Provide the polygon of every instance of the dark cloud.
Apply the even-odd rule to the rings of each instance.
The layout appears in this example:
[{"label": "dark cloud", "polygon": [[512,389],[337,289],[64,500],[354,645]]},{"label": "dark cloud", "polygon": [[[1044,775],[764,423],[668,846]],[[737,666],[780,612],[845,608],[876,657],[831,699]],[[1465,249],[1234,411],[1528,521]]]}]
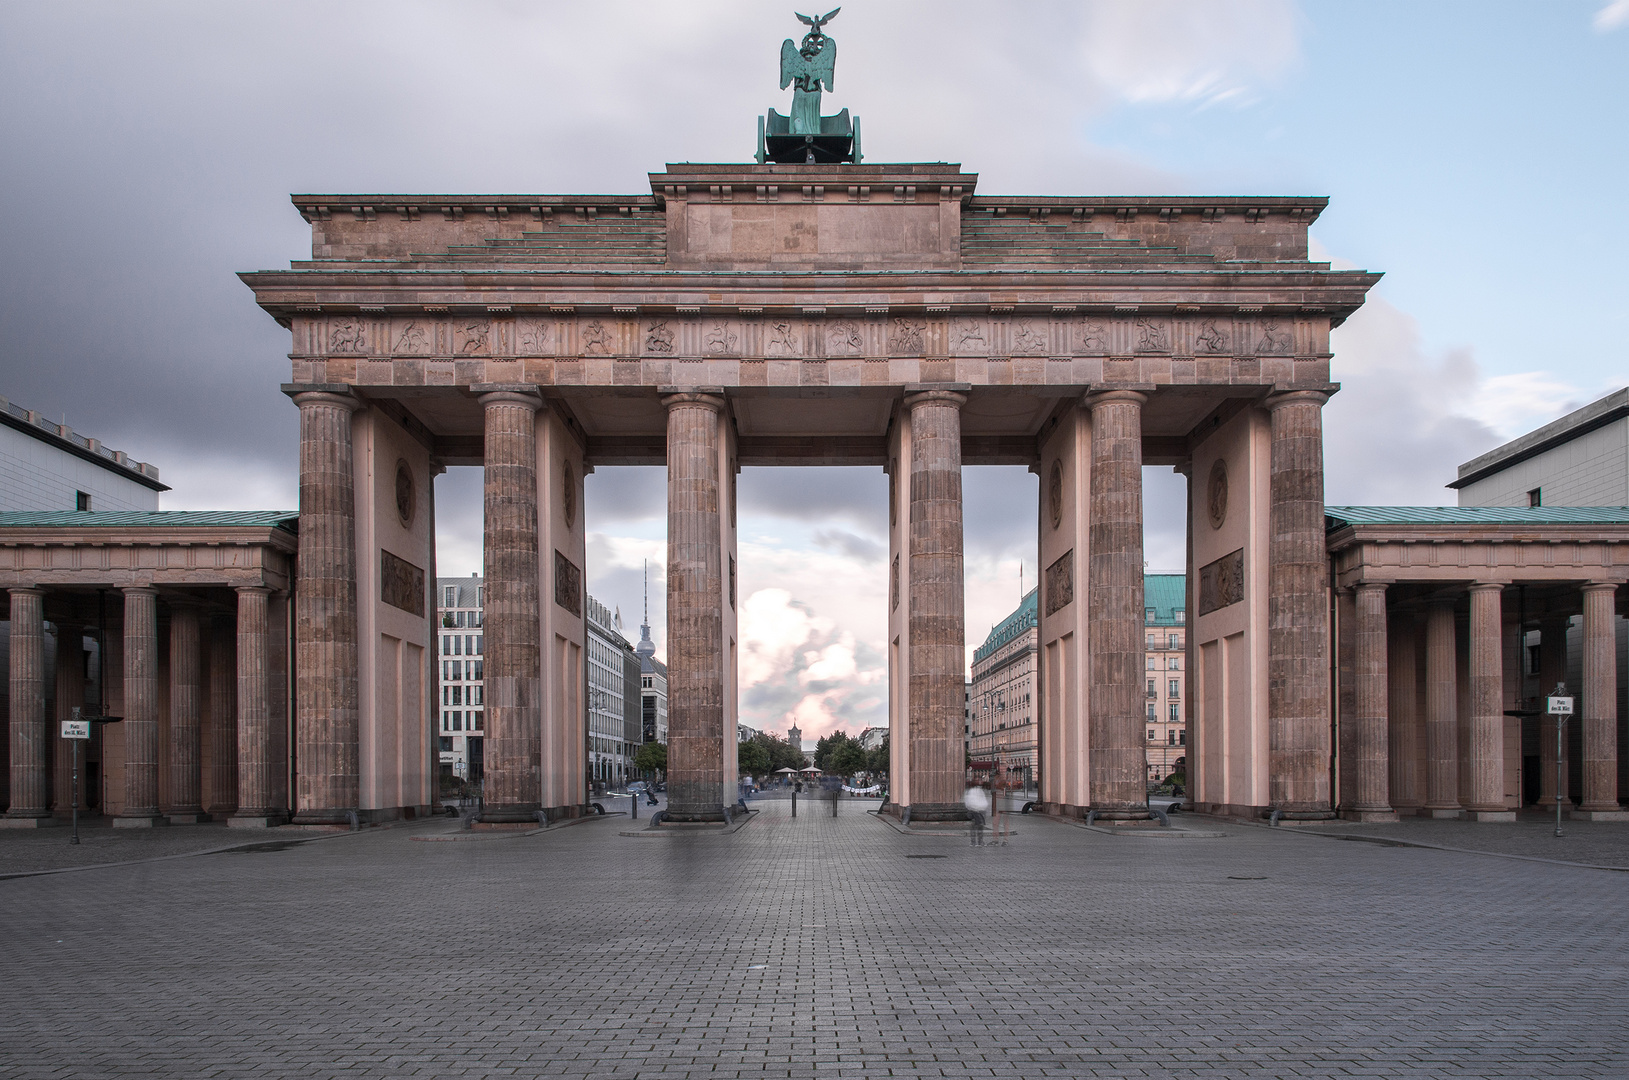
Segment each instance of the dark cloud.
[{"label": "dark cloud", "polygon": [[813,537],[815,543],[824,549],[840,553],[863,562],[875,563],[883,561],[887,556],[887,547],[885,543],[837,529],[818,530]]}]

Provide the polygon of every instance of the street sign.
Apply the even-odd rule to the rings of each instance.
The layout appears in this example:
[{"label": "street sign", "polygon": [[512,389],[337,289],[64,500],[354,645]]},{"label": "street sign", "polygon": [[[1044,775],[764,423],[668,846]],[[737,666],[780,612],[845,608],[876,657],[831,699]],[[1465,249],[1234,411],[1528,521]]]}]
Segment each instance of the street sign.
[{"label": "street sign", "polygon": [[63,720],[61,724],[61,738],[75,740],[88,740],[90,736],[90,722],[86,720]]},{"label": "street sign", "polygon": [[1570,696],[1551,696],[1546,699],[1548,715],[1573,715],[1574,709],[1574,698]]}]

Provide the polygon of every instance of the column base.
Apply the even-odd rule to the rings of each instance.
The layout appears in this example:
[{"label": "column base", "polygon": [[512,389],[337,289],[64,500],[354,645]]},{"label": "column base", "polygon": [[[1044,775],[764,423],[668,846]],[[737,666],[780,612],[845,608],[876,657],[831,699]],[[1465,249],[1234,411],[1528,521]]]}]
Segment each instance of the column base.
[{"label": "column base", "polygon": [[722,805],[715,809],[705,808],[696,808],[673,810],[671,807],[665,811],[664,821],[678,823],[716,823],[721,824],[726,822]]},{"label": "column base", "polygon": [[278,827],[289,822],[288,813],[279,811],[260,813],[255,812],[234,814],[226,820],[227,827],[233,829],[262,829]]},{"label": "column base", "polygon": [[[1314,809],[1284,810],[1279,813],[1280,822],[1328,821],[1337,818],[1333,809],[1315,808]],[[1270,808],[1264,816],[1271,817],[1272,812]]]},{"label": "column base", "polygon": [[1468,821],[1488,823],[1514,823],[1517,819],[1517,812],[1510,810],[1482,810],[1468,809],[1463,812],[1462,819]]},{"label": "column base", "polygon": [[967,821],[970,813],[963,803],[914,803],[908,808],[911,822],[950,821]]},{"label": "column base", "polygon": [[541,808],[540,804],[519,804],[496,807],[485,807],[477,820],[481,825],[539,825],[538,815]]},{"label": "column base", "polygon": [[350,825],[352,816],[358,812],[350,808],[321,808],[296,811],[291,820],[292,825]]},{"label": "column base", "polygon": [[1354,809],[1342,809],[1339,816],[1343,820],[1362,822],[1389,823],[1396,823],[1399,819],[1399,815],[1391,809]]},{"label": "column base", "polygon": [[1579,808],[1571,810],[1567,815],[1570,820],[1606,822],[1622,822],[1629,821],[1629,810],[1622,807],[1617,807],[1610,809],[1589,809]]},{"label": "column base", "polygon": [[170,825],[190,825],[210,822],[212,818],[209,814],[201,811],[181,811],[168,813],[166,816]]},{"label": "column base", "polygon": [[36,829],[60,826],[65,823],[49,815],[9,816],[0,817],[0,829]]},{"label": "column base", "polygon": [[1449,820],[1455,820],[1461,817],[1462,811],[1457,807],[1424,807],[1417,813],[1421,817],[1430,819]]},{"label": "column base", "polygon": [[113,818],[111,824],[114,829],[142,829],[168,826],[168,819],[161,815],[152,814],[150,815],[122,815]]},{"label": "column base", "polygon": [[1101,822],[1109,825],[1152,820],[1153,816],[1147,807],[1126,807],[1107,809],[1088,808],[1088,813],[1095,809],[1095,815],[1094,822]]}]

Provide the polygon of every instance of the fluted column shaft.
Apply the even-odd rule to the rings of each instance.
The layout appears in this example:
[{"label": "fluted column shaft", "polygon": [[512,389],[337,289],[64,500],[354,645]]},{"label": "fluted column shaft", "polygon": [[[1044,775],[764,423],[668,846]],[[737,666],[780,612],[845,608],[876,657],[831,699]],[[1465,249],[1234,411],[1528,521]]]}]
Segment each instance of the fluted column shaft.
[{"label": "fluted column shaft", "polygon": [[235,627],[231,616],[217,615],[211,619],[209,641],[209,714],[211,718],[209,745],[207,751],[211,777],[210,797],[206,810],[214,817],[225,817],[235,812],[237,805],[237,778],[238,758],[237,745]]},{"label": "fluted column shaft", "polygon": [[1085,401],[1091,412],[1091,448],[1088,582],[1089,762],[1091,807],[1107,818],[1147,817],[1144,669],[1145,647],[1141,411],[1148,397],[1136,391],[1110,391],[1089,395]]},{"label": "fluted column shaft", "polygon": [[[61,722],[73,719],[73,709],[85,705],[85,671],[82,627],[72,624],[58,623],[54,681],[55,721],[46,735],[54,750],[52,777],[52,809],[57,816],[70,816],[73,806],[73,778],[75,741],[60,738]],[[82,748],[79,756],[81,775],[78,796],[80,810],[87,806],[83,773],[85,757]]]},{"label": "fluted column shaft", "polygon": [[718,439],[718,420],[725,401],[716,395],[687,393],[667,395],[668,538],[667,620],[668,624],[669,816],[676,820],[720,820],[723,814],[724,671],[722,557]]},{"label": "fluted column shaft", "polygon": [[1351,774],[1355,789],[1351,798],[1351,807],[1359,816],[1390,815],[1388,722],[1387,709],[1389,702],[1386,585],[1364,582],[1355,588],[1355,731],[1351,746],[1354,757]]},{"label": "fluted column shaft", "polygon": [[1503,586],[1495,583],[1475,583],[1470,588],[1469,654],[1470,706],[1469,729],[1469,796],[1467,810],[1474,814],[1502,812],[1506,810],[1504,795],[1504,767],[1503,662],[1501,647],[1502,611],[1501,601]]},{"label": "fluted column shaft", "polygon": [[201,794],[202,748],[201,743],[202,688],[201,640],[198,611],[189,604],[172,605],[170,623],[170,725],[167,763],[169,806],[166,810],[172,823],[194,823],[202,817]]},{"label": "fluted column shaft", "polygon": [[[1570,619],[1564,617],[1551,617],[1540,623],[1539,665],[1540,697],[1549,697],[1558,684],[1565,681],[1567,666],[1567,631]],[[1540,738],[1541,765],[1539,806],[1554,807],[1557,793],[1557,719],[1546,711],[1541,715]],[[1561,745],[1560,795],[1564,802],[1570,803],[1566,744]]]},{"label": "fluted column shaft", "polygon": [[1455,613],[1452,603],[1440,602],[1432,605],[1428,611],[1426,673],[1427,697],[1426,735],[1426,813],[1435,816],[1454,816],[1460,808],[1458,793],[1458,736],[1457,663]]},{"label": "fluted column shaft", "polygon": [[359,667],[357,573],[352,414],[360,403],[346,394],[307,391],[293,396],[300,409],[300,529],[296,587],[297,755],[296,822],[337,824],[359,807]]},{"label": "fluted column shaft", "polygon": [[1392,807],[1400,813],[1413,813],[1421,807],[1423,800],[1419,754],[1419,718],[1417,708],[1417,686],[1416,619],[1413,612],[1402,611],[1391,615],[1388,630],[1388,739],[1389,796]]},{"label": "fluted column shaft", "polygon": [[1616,586],[1611,583],[1589,583],[1582,588],[1583,609],[1582,646],[1582,802],[1579,809],[1583,811],[1618,811],[1617,740],[1617,697],[1614,623]]},{"label": "fluted column shaft", "polygon": [[122,725],[124,740],[124,808],[114,825],[135,826],[151,825],[158,821],[158,656],[156,591],[149,587],[124,588],[124,719]]},{"label": "fluted column shaft", "polygon": [[962,799],[965,762],[963,727],[966,658],[965,653],[964,546],[961,437],[961,411],[967,396],[950,390],[929,390],[906,395],[911,427],[908,554],[910,569],[908,595],[911,812],[915,820],[965,816]]},{"label": "fluted column shaft", "polygon": [[17,821],[42,820],[48,817],[47,762],[49,744],[45,713],[44,592],[30,588],[10,589],[11,629],[9,663],[9,705],[10,801],[6,816]]},{"label": "fluted column shaft", "polygon": [[1293,817],[1321,817],[1330,814],[1330,703],[1323,490],[1324,475],[1321,409],[1328,396],[1316,391],[1294,391],[1270,398],[1271,426],[1268,576],[1268,678],[1269,798],[1272,805]]},{"label": "fluted column shaft", "polygon": [[541,693],[539,585],[539,521],[536,441],[536,418],[543,401],[534,391],[497,390],[480,395],[485,424],[484,496],[485,644],[485,822],[516,822],[534,820],[541,805]]},{"label": "fluted column shaft", "polygon": [[277,766],[272,753],[270,690],[269,588],[246,586],[237,588],[236,649],[236,762],[237,808],[231,822],[235,825],[274,825],[283,819],[285,808],[275,804],[274,795],[278,786],[272,770]]}]

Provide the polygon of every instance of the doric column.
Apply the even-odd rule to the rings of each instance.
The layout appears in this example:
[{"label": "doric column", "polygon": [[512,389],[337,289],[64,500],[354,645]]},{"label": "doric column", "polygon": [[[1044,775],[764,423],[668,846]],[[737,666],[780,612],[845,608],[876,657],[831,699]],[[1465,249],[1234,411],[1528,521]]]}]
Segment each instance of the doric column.
[{"label": "doric column", "polygon": [[[80,625],[58,622],[56,628],[55,694],[55,722],[48,733],[48,740],[54,748],[51,803],[54,814],[59,818],[71,816],[73,805],[73,778],[75,741],[60,738],[61,722],[73,719],[73,709],[85,705],[85,671],[83,641],[83,629]],[[85,754],[82,746],[78,755],[80,774],[78,797],[80,810],[87,808],[85,784]]]},{"label": "doric column", "polygon": [[46,726],[43,591],[32,588],[10,589],[11,632],[9,662],[9,785],[10,799],[5,823],[12,828],[50,824],[47,782],[48,733]]},{"label": "doric column", "polygon": [[1468,760],[1470,785],[1466,817],[1472,820],[1513,820],[1513,813],[1506,808],[1504,796],[1504,770],[1503,659],[1501,650],[1502,602],[1502,584],[1478,582],[1470,586],[1469,655],[1470,703]]},{"label": "doric column", "polygon": [[124,670],[123,674],[124,718],[122,725],[124,741],[124,809],[113,822],[115,827],[148,827],[166,822],[158,813],[158,676],[157,593],[150,587],[129,587],[124,589]]},{"label": "doric column", "polygon": [[1618,813],[1617,738],[1617,699],[1614,622],[1616,584],[1593,582],[1582,586],[1583,616],[1581,709],[1582,763],[1582,800],[1580,813]]},{"label": "doric column", "polygon": [[1395,820],[1389,800],[1389,759],[1387,707],[1389,702],[1386,585],[1364,582],[1355,588],[1355,730],[1351,745],[1353,756],[1351,775],[1355,789],[1350,799],[1348,816],[1360,821]]},{"label": "doric column", "polygon": [[201,803],[201,778],[202,756],[201,738],[202,686],[201,642],[198,610],[190,604],[179,602],[171,605],[170,632],[170,674],[168,759],[167,766],[169,804],[166,815],[172,824],[192,824],[204,819]]},{"label": "doric column", "polygon": [[360,403],[347,393],[308,391],[292,395],[300,410],[300,519],[296,590],[296,732],[298,773],[295,821],[302,823],[341,823],[359,806],[359,668],[356,534],[352,434],[352,415]]},{"label": "doric column", "polygon": [[209,744],[206,751],[210,766],[211,784],[209,800],[205,808],[213,819],[222,821],[237,810],[237,774],[238,764],[236,695],[235,626],[231,616],[218,614],[210,619],[209,650],[209,714],[211,718]]},{"label": "doric column", "polygon": [[1145,648],[1141,414],[1147,395],[1134,391],[1116,390],[1087,395],[1086,404],[1091,409],[1091,449],[1088,583],[1089,759],[1091,808],[1110,820],[1148,817],[1144,696]]},{"label": "doric column", "polygon": [[483,822],[534,822],[541,807],[541,694],[539,584],[539,518],[535,422],[542,402],[534,388],[493,388],[479,397],[485,417],[484,499],[485,779]]},{"label": "doric column", "polygon": [[237,807],[228,824],[234,828],[279,826],[286,818],[286,808],[274,797],[279,785],[273,771],[281,765],[272,751],[275,735],[272,730],[270,678],[269,589],[257,586],[237,587],[236,650],[236,707],[235,724]]},{"label": "doric column", "polygon": [[679,393],[662,398],[667,409],[668,527],[668,621],[669,817],[681,821],[722,820],[724,804],[722,775],[724,666],[721,506],[718,455],[718,421],[725,399],[713,394]]},{"label": "doric column", "polygon": [[1419,750],[1419,718],[1417,708],[1417,688],[1416,617],[1412,611],[1393,612],[1389,621],[1388,638],[1388,739],[1389,798],[1392,808],[1400,814],[1415,814],[1423,804]]},{"label": "doric column", "polygon": [[1313,391],[1291,391],[1268,398],[1271,422],[1268,582],[1268,678],[1269,798],[1272,805],[1292,818],[1316,818],[1330,815],[1330,697],[1328,656],[1327,559],[1324,536],[1322,407],[1328,395]]},{"label": "doric column", "polygon": [[1456,627],[1454,605],[1442,600],[1430,606],[1427,617],[1426,689],[1427,693],[1426,738],[1426,799],[1423,816],[1449,818],[1457,817],[1460,811],[1458,795],[1458,727]]},{"label": "doric column", "polygon": [[[1558,684],[1565,682],[1567,666],[1567,632],[1570,618],[1551,616],[1540,623],[1539,667],[1540,697],[1548,697]],[[1557,766],[1557,719],[1546,711],[1541,715],[1540,736],[1541,765],[1539,806],[1553,808],[1556,800]],[[1567,750],[1564,742],[1561,748],[1560,795],[1565,804],[1570,804]]]}]

